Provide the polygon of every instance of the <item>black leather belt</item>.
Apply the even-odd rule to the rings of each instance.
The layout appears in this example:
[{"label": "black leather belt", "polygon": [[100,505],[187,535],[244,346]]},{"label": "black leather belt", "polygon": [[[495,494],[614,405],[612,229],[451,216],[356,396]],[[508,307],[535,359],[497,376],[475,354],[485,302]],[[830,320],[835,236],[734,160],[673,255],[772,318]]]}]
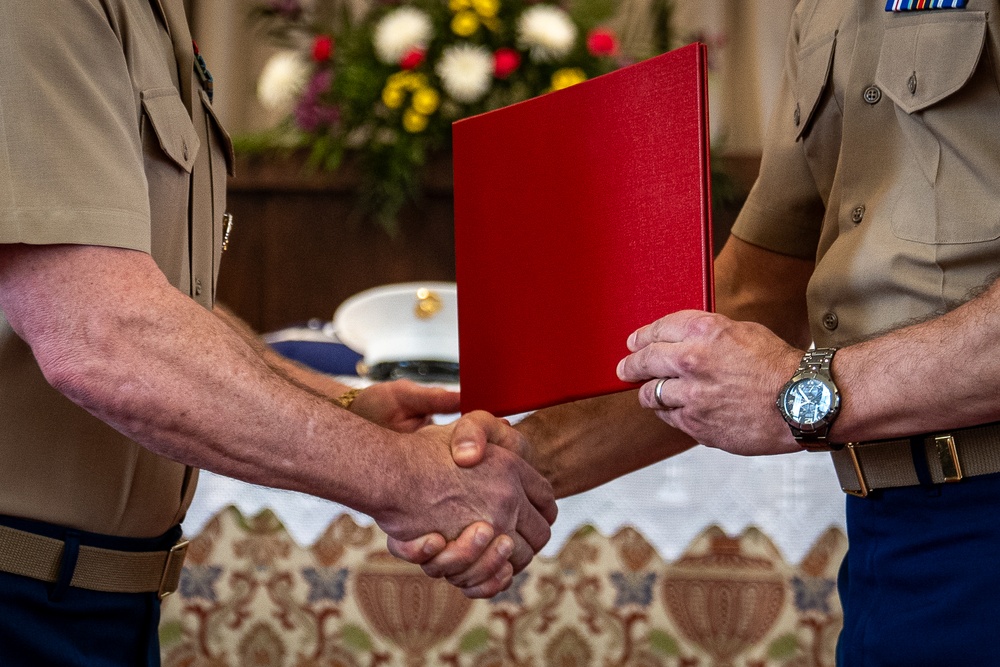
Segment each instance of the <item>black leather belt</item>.
[{"label": "black leather belt", "polygon": [[832,457],[842,489],[849,494],[865,498],[873,490],[917,485],[923,482],[914,460],[913,446],[926,457],[927,471],[932,484],[958,482],[964,478],[1000,472],[1000,422],[985,425],[899,439],[861,443],[849,443],[839,450],[832,452]]}]

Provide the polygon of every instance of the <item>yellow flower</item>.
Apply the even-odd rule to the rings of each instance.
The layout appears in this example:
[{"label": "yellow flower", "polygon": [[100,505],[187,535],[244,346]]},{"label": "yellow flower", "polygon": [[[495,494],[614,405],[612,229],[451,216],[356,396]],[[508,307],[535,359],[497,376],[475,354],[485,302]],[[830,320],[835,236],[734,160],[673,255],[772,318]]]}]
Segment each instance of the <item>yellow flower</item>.
[{"label": "yellow flower", "polygon": [[412,92],[426,86],[427,82],[426,75],[410,71],[399,71],[390,75],[387,81],[387,87],[393,87],[402,90]]},{"label": "yellow flower", "polygon": [[453,17],[451,24],[452,31],[457,35],[463,37],[468,37],[475,33],[478,29],[480,24],[479,18],[475,12],[466,10],[458,13]]},{"label": "yellow flower", "polygon": [[583,70],[579,68],[562,68],[553,73],[551,80],[552,90],[560,90],[585,81],[587,77]]},{"label": "yellow flower", "polygon": [[389,109],[396,109],[402,106],[405,100],[405,93],[399,85],[393,85],[390,78],[390,83],[385,86],[382,92],[382,101]]},{"label": "yellow flower", "polygon": [[427,87],[427,78],[425,74],[414,72],[410,72],[410,75],[407,81],[406,86],[407,90],[412,92]]},{"label": "yellow flower", "polygon": [[412,108],[418,112],[425,115],[429,115],[435,112],[438,108],[440,104],[440,96],[438,92],[432,88],[428,87],[424,87],[415,92],[412,99]]},{"label": "yellow flower", "polygon": [[472,5],[478,15],[482,17],[493,17],[497,16],[499,10],[500,4],[499,0],[472,0]]},{"label": "yellow flower", "polygon": [[390,75],[387,80],[387,87],[392,86],[392,87],[403,88],[405,85],[405,81],[410,77],[410,72],[406,71],[399,71]]},{"label": "yellow flower", "polygon": [[472,0],[449,0],[449,7],[452,12],[458,12],[472,8]]},{"label": "yellow flower", "polygon": [[422,132],[428,126],[428,117],[412,108],[408,108],[403,115],[402,121],[404,129],[411,134]]}]

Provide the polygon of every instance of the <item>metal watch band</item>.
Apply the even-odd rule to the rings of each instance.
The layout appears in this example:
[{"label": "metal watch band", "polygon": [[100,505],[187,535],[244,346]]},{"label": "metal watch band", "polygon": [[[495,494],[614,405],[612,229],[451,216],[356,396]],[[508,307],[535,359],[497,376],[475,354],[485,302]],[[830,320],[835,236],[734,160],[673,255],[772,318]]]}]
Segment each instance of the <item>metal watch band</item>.
[{"label": "metal watch band", "polygon": [[811,371],[818,372],[826,376],[830,376],[830,369],[832,361],[836,348],[819,348],[808,350],[803,357],[799,367],[798,372]]}]

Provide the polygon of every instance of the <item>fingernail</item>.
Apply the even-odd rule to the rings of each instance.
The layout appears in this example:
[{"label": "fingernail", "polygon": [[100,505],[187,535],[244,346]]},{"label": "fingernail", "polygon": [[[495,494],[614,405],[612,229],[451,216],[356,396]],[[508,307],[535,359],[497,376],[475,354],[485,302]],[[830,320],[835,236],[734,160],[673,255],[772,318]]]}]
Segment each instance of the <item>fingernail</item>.
[{"label": "fingernail", "polygon": [[422,552],[427,555],[432,555],[437,553],[438,549],[433,540],[427,539],[424,543],[422,548]]},{"label": "fingernail", "polygon": [[474,545],[478,547],[483,547],[489,542],[492,537],[489,531],[485,528],[479,527],[476,531],[473,538]]},{"label": "fingernail", "polygon": [[618,364],[616,370],[617,375],[619,379],[623,379],[623,375],[624,369],[625,359],[622,359]]},{"label": "fingernail", "polygon": [[498,552],[502,558],[506,559],[511,556],[514,548],[513,541],[509,538],[505,537],[500,540],[497,546]]},{"label": "fingernail", "polygon": [[463,441],[456,444],[455,449],[455,453],[463,455],[470,454],[474,453],[477,449],[476,443],[472,441]]},{"label": "fingernail", "polygon": [[629,337],[627,341],[627,348],[634,351],[634,347],[637,335],[637,332],[633,332]]}]

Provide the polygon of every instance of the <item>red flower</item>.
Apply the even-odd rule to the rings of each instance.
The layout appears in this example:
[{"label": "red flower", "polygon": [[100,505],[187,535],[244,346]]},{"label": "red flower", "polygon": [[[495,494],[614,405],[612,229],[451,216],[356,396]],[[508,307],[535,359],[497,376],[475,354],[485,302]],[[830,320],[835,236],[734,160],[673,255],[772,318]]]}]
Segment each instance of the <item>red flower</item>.
[{"label": "red flower", "polygon": [[333,51],[333,40],[331,36],[321,34],[315,37],[312,50],[312,58],[317,62],[324,62],[330,59]]},{"label": "red flower", "polygon": [[587,39],[587,47],[589,52],[595,56],[599,56],[614,55],[618,50],[618,39],[612,31],[605,29],[597,28],[590,32]]},{"label": "red flower", "polygon": [[400,61],[400,67],[404,70],[413,70],[420,66],[424,62],[425,56],[425,51],[419,48],[415,48],[406,52],[402,57]]},{"label": "red flower", "polygon": [[509,48],[500,48],[494,54],[494,73],[497,78],[504,79],[508,77],[519,68],[521,61],[521,56],[516,50]]}]

